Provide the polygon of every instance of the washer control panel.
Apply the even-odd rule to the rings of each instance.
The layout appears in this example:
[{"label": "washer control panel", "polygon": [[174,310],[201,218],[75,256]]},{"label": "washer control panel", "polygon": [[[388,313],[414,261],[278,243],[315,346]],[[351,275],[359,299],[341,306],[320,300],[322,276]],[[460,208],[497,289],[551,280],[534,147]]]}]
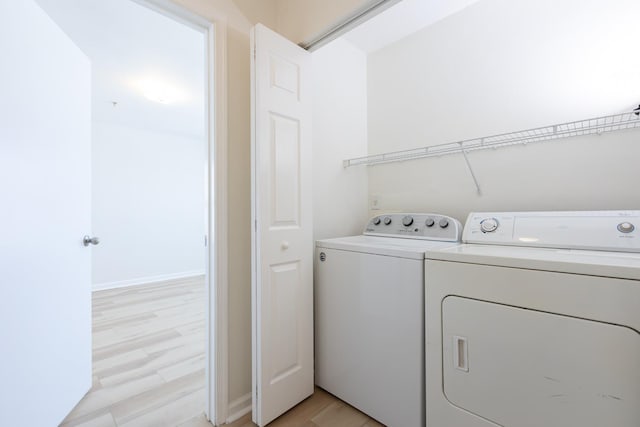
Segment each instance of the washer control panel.
[{"label": "washer control panel", "polygon": [[454,218],[438,214],[420,213],[396,213],[392,214],[383,214],[370,219],[365,229],[363,234],[381,236],[456,242],[460,241],[462,232],[462,226],[459,221]]},{"label": "washer control panel", "polygon": [[463,242],[468,243],[493,244],[523,246],[634,252],[640,252],[640,211],[560,211],[556,212],[479,212],[470,214],[465,225],[463,233]]}]

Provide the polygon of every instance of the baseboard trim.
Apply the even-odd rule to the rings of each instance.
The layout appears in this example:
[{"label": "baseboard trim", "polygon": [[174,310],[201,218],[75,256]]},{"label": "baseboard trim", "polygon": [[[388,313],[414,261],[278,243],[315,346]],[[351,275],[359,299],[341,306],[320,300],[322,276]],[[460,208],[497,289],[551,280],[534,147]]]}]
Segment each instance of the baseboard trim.
[{"label": "baseboard trim", "polygon": [[248,413],[250,413],[252,409],[252,393],[247,393],[239,398],[234,400],[229,403],[228,413],[230,414],[227,418],[226,423],[229,424],[239,419]]},{"label": "baseboard trim", "polygon": [[93,284],[92,291],[97,291],[127,287],[132,286],[143,285],[155,282],[159,282],[169,280],[183,279],[197,276],[201,276],[205,274],[205,270],[193,270],[195,271],[190,271],[168,274],[142,277],[138,278],[119,281]]}]

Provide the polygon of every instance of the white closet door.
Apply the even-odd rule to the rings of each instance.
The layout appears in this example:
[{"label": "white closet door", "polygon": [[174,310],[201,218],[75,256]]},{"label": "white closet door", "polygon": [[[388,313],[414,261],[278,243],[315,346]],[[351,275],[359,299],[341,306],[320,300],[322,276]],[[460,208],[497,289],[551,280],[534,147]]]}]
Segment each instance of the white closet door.
[{"label": "white closet door", "polygon": [[253,258],[252,301],[253,323],[253,419],[260,427],[265,425],[313,393],[314,388],[313,367],[313,305],[312,272],[313,240],[312,236],[311,135],[311,58],[308,52],[260,24],[252,30],[253,59],[252,64],[252,142]]},{"label": "white closet door", "polygon": [[83,235],[90,234],[91,138],[91,76],[89,60],[33,0],[0,1],[0,51],[2,55],[0,71],[0,342],[2,347],[0,369],[0,426],[57,426],[91,387],[91,248],[83,246]]}]

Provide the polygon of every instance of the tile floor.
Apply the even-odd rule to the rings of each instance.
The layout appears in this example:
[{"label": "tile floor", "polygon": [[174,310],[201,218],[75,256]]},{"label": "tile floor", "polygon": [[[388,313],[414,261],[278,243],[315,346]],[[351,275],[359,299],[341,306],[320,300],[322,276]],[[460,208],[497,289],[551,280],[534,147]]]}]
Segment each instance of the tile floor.
[{"label": "tile floor", "polygon": [[204,352],[205,348],[205,290],[203,277],[190,278],[119,289],[93,292],[93,388],[62,423],[62,427],[82,426],[87,427],[177,427],[198,417],[204,411],[205,388]]},{"label": "tile floor", "polygon": [[[204,416],[205,394],[205,293],[203,276],[189,279],[160,282],[141,286],[94,292],[93,297],[93,388],[62,423],[60,427],[212,427]],[[314,395],[272,422],[268,427],[376,427],[382,425],[317,387]],[[250,413],[227,426],[232,427],[254,427]]]}]

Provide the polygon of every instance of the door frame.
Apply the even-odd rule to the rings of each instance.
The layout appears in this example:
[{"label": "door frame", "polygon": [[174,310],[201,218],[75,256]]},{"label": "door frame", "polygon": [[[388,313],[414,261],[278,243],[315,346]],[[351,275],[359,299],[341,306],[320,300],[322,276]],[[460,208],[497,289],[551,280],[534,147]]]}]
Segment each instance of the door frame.
[{"label": "door frame", "polygon": [[206,256],[205,274],[206,280],[206,336],[205,341],[206,398],[205,411],[209,420],[215,425],[221,425],[227,420],[228,410],[228,296],[227,173],[228,140],[227,117],[227,17],[223,15],[210,14],[205,18],[170,0],[130,0],[204,33],[205,38],[205,80],[207,159],[205,248]]}]

